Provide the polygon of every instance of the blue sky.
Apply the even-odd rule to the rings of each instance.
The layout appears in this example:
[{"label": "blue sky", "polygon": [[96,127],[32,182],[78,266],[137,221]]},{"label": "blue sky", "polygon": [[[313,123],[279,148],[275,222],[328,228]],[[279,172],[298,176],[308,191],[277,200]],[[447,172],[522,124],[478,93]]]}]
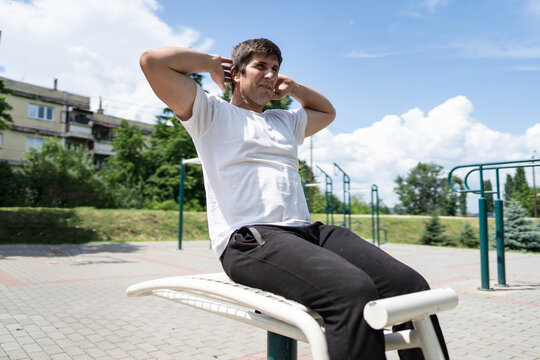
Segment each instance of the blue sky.
[{"label": "blue sky", "polygon": [[[284,57],[282,72],[326,95],[337,109],[337,117],[333,124],[310,139],[298,150],[300,159],[311,161],[309,146],[313,143],[313,162],[331,175],[335,161],[350,175],[353,189],[368,189],[376,183],[386,204],[393,205],[398,201],[393,189],[397,175],[405,176],[419,162],[433,162],[443,166],[445,173],[459,164],[527,159],[537,150],[536,157],[540,156],[540,0],[490,0],[316,1],[240,1],[225,3],[219,1],[125,0],[0,0],[0,76],[48,87],[57,79],[59,89],[91,97],[92,109],[96,110],[101,96],[106,114],[152,123],[165,105],[153,94],[138,66],[138,57],[143,50],[164,46],[182,46],[227,56],[236,44],[248,38],[265,37],[272,39],[281,47]],[[204,87],[216,96],[221,91],[210,81],[206,81]],[[336,175],[336,192],[340,192],[339,179]]]},{"label": "blue sky", "polygon": [[349,132],[378,120],[389,114],[400,114],[413,107],[428,110],[452,97],[464,94],[474,105],[474,116],[494,130],[519,134],[540,121],[540,2],[511,0],[471,1],[420,0],[416,1],[309,1],[238,2],[233,6],[225,6],[219,1],[192,2],[162,1],[162,9],[156,13],[172,27],[187,26],[196,29],[204,36],[215,40],[210,51],[227,55],[235,44],[246,38],[267,37],[273,40],[282,48],[285,60],[282,71],[326,94],[333,102],[338,111],[338,119],[331,129]]}]

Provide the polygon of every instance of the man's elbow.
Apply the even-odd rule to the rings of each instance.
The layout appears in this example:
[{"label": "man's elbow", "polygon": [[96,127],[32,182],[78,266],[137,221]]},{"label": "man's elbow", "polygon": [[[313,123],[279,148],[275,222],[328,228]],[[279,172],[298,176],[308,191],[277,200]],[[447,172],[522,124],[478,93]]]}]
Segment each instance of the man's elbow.
[{"label": "man's elbow", "polygon": [[336,117],[336,111],[334,107],[332,106],[331,105],[331,109],[328,113],[328,124],[332,123]]},{"label": "man's elbow", "polygon": [[154,59],[152,52],[152,50],[144,50],[139,59],[139,62],[141,69],[145,70],[146,69],[150,66]]}]

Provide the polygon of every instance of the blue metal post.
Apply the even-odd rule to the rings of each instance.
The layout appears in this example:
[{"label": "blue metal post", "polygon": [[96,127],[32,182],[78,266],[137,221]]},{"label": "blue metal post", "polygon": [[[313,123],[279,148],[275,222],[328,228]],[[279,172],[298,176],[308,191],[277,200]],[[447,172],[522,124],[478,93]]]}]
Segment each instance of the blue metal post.
[{"label": "blue metal post", "polygon": [[498,286],[507,286],[506,282],[505,267],[505,250],[504,233],[503,200],[498,199],[494,201],[494,205],[496,221],[496,237],[497,259],[498,281]]},{"label": "blue metal post", "polygon": [[178,249],[181,250],[182,248],[183,220],[183,208],[184,188],[185,168],[184,161],[183,157],[180,161],[181,166],[180,171],[179,195],[179,218],[178,241]]},{"label": "blue metal post", "polygon": [[481,286],[480,290],[490,290],[489,283],[489,264],[488,243],[487,220],[487,200],[482,196],[479,200],[479,223],[480,249],[481,271]]},{"label": "blue metal post", "polygon": [[489,254],[488,233],[487,204],[487,200],[485,197],[483,175],[483,168],[480,164],[479,168],[480,186],[479,211],[479,235],[481,263],[481,286],[480,290],[489,290]]},{"label": "blue metal post", "polygon": [[350,178],[340,166],[336,163],[334,163],[334,170],[335,170],[334,174],[337,175],[336,170],[341,171],[343,178],[343,227],[351,230],[351,205],[350,182]]},{"label": "blue metal post", "polygon": [[[371,188],[371,196],[372,230],[372,243],[375,244],[375,240],[377,243],[380,247],[380,234],[379,211],[379,204],[378,189],[377,185],[373,184]],[[375,221],[376,223],[376,233],[375,230]],[[373,197],[375,193],[375,198]]]},{"label": "blue metal post", "polygon": [[317,165],[317,167],[325,176],[325,188],[326,210],[326,224],[330,225],[334,225],[334,217],[333,198],[332,196],[333,192],[333,182],[331,177],[321,168]]},{"label": "blue metal post", "polygon": [[297,341],[293,339],[268,331],[267,334],[267,360],[297,360]]}]

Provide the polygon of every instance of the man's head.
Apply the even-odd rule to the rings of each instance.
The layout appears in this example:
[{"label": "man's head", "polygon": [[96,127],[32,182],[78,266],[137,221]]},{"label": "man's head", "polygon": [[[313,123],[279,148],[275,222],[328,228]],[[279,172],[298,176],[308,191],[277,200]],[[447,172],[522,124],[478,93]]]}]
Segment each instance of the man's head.
[{"label": "man's head", "polygon": [[[241,74],[245,74],[246,67],[247,65],[255,55],[271,56],[275,57],[280,66],[282,62],[281,52],[278,46],[268,39],[262,38],[254,39],[247,40],[237,45],[232,51],[231,55],[233,72],[237,72]],[[234,93],[235,85],[234,80],[231,86],[231,92]]]}]

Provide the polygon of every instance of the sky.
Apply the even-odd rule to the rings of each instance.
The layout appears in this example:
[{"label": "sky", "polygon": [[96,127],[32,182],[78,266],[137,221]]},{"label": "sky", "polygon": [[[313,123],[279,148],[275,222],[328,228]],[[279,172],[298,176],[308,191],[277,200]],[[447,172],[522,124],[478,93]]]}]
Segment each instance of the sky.
[{"label": "sky", "polygon": [[[336,195],[341,196],[341,177],[334,174],[333,162],[337,163],[351,178],[351,188],[359,193],[376,183],[384,203],[392,207],[398,200],[393,190],[396,176],[404,176],[419,162],[432,162],[443,166],[445,173],[457,165],[540,157],[540,0],[490,0],[284,1],[237,1],[231,6],[219,1],[127,0],[48,0],[18,1],[0,0],[0,76],[48,87],[57,79],[60,90],[91,97],[92,109],[97,109],[100,96],[106,114],[152,123],[165,105],[153,94],[138,65],[139,54],[146,49],[168,46],[183,46],[228,57],[233,47],[244,39],[266,37],[279,45],[284,56],[281,72],[327,96],[337,110],[336,120],[327,128],[306,141],[299,151],[300,158],[319,166],[334,177]],[[206,77],[203,88],[218,96],[221,90]],[[527,177],[531,183],[533,173],[528,168]]]}]

